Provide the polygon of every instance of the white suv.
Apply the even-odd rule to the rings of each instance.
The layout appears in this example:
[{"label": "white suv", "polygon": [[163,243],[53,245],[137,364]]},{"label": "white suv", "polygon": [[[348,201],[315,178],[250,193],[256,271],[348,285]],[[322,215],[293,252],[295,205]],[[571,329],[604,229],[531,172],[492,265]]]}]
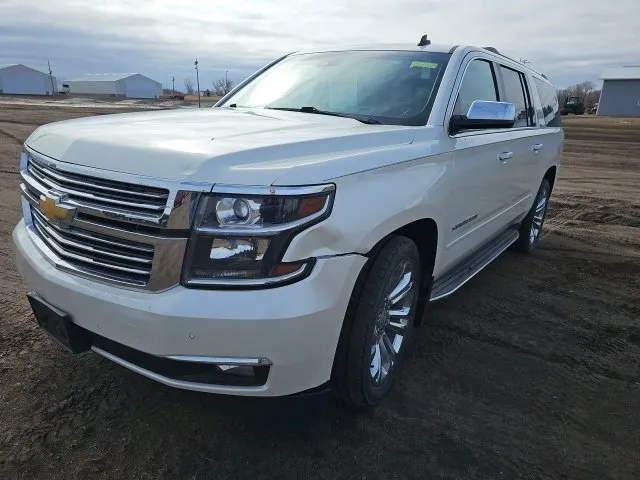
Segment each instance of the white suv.
[{"label": "white suv", "polygon": [[21,160],[23,218],[13,233],[19,268],[30,289],[29,298],[39,325],[72,352],[93,351],[125,367],[170,386],[199,391],[250,396],[282,396],[332,385],[345,401],[360,406],[376,405],[389,391],[428,302],[451,294],[510,246],[528,253],[538,241],[564,141],[555,91],[544,76],[490,48],[435,46],[423,38],[419,46],[340,49],[286,55],[254,74],[212,108],[112,115],[62,122],[40,127],[26,140]]}]

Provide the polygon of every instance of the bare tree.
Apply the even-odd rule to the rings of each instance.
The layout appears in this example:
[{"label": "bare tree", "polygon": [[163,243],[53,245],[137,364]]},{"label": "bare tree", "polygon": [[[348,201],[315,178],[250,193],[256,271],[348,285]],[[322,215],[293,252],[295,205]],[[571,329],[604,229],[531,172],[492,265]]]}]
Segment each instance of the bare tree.
[{"label": "bare tree", "polygon": [[213,82],[213,85],[216,95],[221,96],[225,95],[231,91],[233,87],[233,82],[227,78],[228,79],[222,78]]},{"label": "bare tree", "polygon": [[578,88],[580,89],[586,94],[594,90],[595,86],[593,82],[589,81],[585,81],[578,84]]},{"label": "bare tree", "polygon": [[186,91],[187,94],[192,95],[196,92],[195,91],[192,79],[190,78],[185,78],[184,83],[184,84]]}]

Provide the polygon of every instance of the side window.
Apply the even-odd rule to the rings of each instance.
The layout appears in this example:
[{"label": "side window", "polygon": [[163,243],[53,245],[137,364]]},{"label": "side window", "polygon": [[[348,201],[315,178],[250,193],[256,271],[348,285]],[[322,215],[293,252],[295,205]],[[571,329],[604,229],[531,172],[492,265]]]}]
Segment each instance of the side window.
[{"label": "side window", "polygon": [[492,63],[482,60],[473,60],[469,64],[464,75],[459,91],[454,110],[453,115],[466,115],[471,104],[476,100],[497,101],[499,98]]},{"label": "side window", "polygon": [[504,101],[515,104],[516,118],[514,127],[524,127],[533,125],[531,110],[528,103],[524,76],[519,72],[503,66],[500,66],[504,87]]},{"label": "side window", "polygon": [[554,87],[534,77],[534,80],[540,99],[542,105],[542,109],[546,125],[555,127],[561,124],[559,109],[559,104]]}]

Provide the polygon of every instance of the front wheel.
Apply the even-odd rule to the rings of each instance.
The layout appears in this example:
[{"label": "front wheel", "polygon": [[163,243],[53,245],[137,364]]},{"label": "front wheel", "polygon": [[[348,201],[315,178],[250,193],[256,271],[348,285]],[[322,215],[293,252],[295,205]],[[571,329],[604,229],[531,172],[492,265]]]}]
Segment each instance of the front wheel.
[{"label": "front wheel", "polygon": [[513,247],[518,251],[528,253],[532,252],[540,238],[548,206],[551,189],[549,181],[545,178],[542,182],[532,208],[522,222],[519,231],[520,235]]},{"label": "front wheel", "polygon": [[375,258],[360,287],[356,287],[342,332],[334,366],[334,382],[339,394],[346,403],[358,407],[376,406],[392,388],[409,343],[415,331],[415,315],[422,277],[420,257],[416,244],[406,237],[397,236],[388,241]]}]

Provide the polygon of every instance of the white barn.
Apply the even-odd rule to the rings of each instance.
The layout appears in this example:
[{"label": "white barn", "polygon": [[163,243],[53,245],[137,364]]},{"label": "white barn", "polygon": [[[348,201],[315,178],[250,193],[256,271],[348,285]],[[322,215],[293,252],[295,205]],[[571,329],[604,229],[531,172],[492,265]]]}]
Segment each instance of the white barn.
[{"label": "white barn", "polygon": [[71,94],[103,95],[130,98],[136,98],[147,99],[160,98],[162,95],[162,87],[161,83],[143,75],[139,74],[125,74],[88,74],[73,80],[63,82],[63,87]]},{"label": "white barn", "polygon": [[0,94],[29,95],[50,95],[57,90],[57,82],[55,77],[51,78],[48,74],[34,69],[21,64],[12,64],[8,65],[0,65]]}]

